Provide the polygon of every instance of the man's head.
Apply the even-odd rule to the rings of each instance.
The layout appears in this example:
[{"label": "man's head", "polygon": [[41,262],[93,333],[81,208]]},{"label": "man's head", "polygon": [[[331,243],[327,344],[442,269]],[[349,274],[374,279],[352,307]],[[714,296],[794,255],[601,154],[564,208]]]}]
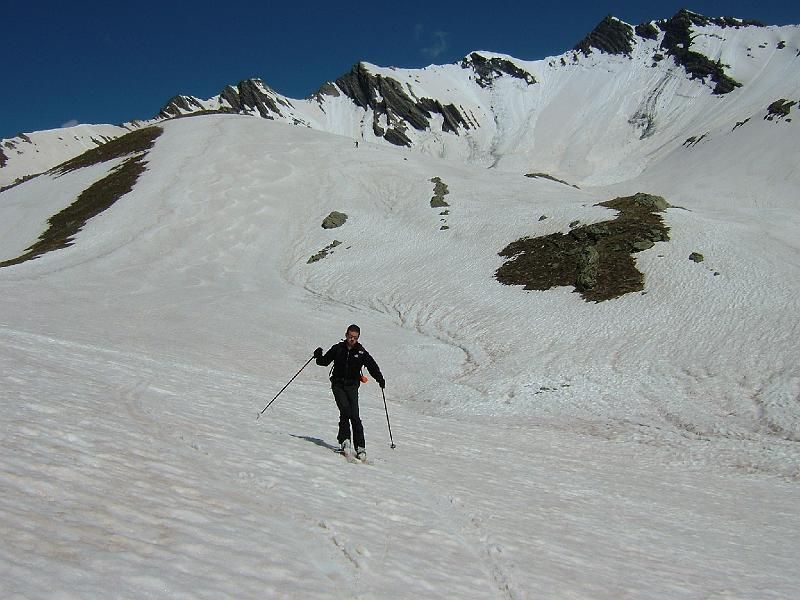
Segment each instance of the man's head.
[{"label": "man's head", "polygon": [[345,339],[346,343],[349,348],[353,348],[356,344],[360,336],[360,329],[357,325],[353,324],[347,328]]}]

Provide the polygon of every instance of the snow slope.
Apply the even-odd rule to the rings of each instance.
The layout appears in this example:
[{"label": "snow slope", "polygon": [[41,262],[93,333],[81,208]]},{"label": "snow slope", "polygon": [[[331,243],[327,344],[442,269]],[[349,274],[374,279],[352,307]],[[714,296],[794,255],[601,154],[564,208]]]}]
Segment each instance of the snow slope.
[{"label": "snow slope", "polygon": [[0,187],[7,186],[22,178],[44,172],[61,163],[105,142],[125,134],[137,127],[139,123],[131,123],[126,126],[104,125],[81,125],[18,135],[14,138],[0,140],[0,148],[8,162],[0,170]]},{"label": "snow slope", "polygon": [[[799,291],[795,171],[781,179],[778,165],[756,179],[766,192],[753,197],[744,171],[762,164],[758,155],[731,172],[707,168],[725,142],[723,135],[670,154],[640,177],[586,190],[366,142],[356,149],[351,138],[243,116],[208,116],[167,122],[133,191],[86,225],[73,246],[0,271],[0,402],[0,596],[11,598],[701,598],[793,598],[800,582],[795,563],[800,544]],[[569,230],[569,223],[606,220],[611,212],[594,204],[632,190],[659,193],[675,206],[664,215],[673,240],[636,255],[646,277],[645,292],[594,305],[566,288],[534,293],[499,285],[493,278],[502,247],[519,237]],[[362,326],[362,341],[382,366],[395,449],[390,449],[383,400],[374,382],[361,388],[370,465],[353,465],[334,454],[336,414],[324,371],[311,363],[258,421],[256,415],[309,358],[314,347],[335,344],[351,321]],[[52,211],[60,188],[68,205],[78,179],[99,177],[98,169],[59,180],[35,179],[0,194],[0,223],[12,213],[20,232],[35,231],[43,216],[37,201],[46,194]],[[788,123],[753,122],[735,131],[750,143],[765,134],[787,156],[797,156]],[[448,184],[449,214],[430,208],[434,176]],[[0,236],[0,260],[18,255],[23,234]],[[320,222],[333,209],[349,214],[344,227],[324,231]],[[335,240],[342,242],[323,261],[306,261]],[[704,264],[687,260],[691,251],[704,252]]]}]

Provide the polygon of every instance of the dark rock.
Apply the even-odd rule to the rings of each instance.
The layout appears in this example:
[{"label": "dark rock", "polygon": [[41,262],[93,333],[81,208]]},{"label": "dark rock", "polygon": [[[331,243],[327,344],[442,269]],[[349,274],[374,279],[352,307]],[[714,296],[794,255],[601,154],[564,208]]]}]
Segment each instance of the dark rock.
[{"label": "dark rock", "polygon": [[240,82],[237,87],[227,86],[220,95],[223,99],[227,101],[236,112],[241,112],[255,108],[262,118],[274,118],[272,114],[283,116],[276,100],[278,96],[259,79],[249,79]]},{"label": "dark rock", "polygon": [[434,177],[430,180],[434,185],[434,195],[430,201],[430,206],[433,208],[440,208],[450,206],[444,199],[445,195],[449,194],[449,190],[446,184],[438,177]]},{"label": "dark rock", "polygon": [[8,159],[4,152],[2,148],[0,148],[0,168],[4,167],[7,163]]},{"label": "dark rock", "polygon": [[746,124],[750,119],[751,118],[748,118],[743,121],[738,121],[734,126],[732,130],[733,131],[734,131],[738,128]]},{"label": "dark rock", "polygon": [[652,23],[642,23],[644,24],[637,25],[635,29],[636,34],[643,39],[656,40],[658,36],[659,32],[658,28]]},{"label": "dark rock", "polygon": [[797,104],[797,102],[784,99],[779,99],[769,105],[767,109],[767,114],[764,118],[771,121],[775,119],[780,119],[788,117],[793,106]]},{"label": "dark rock", "polygon": [[581,189],[577,185],[571,184],[546,173],[533,172],[535,173],[526,173],[524,177],[533,178],[541,178],[548,179],[552,181],[573,187],[577,189]]},{"label": "dark rock", "polygon": [[322,221],[322,228],[326,229],[330,229],[339,227],[343,225],[346,221],[348,217],[346,214],[337,211],[333,211]]},{"label": "dark rock", "polygon": [[508,75],[523,80],[529,85],[535,84],[536,80],[534,76],[508,60],[497,57],[487,58],[476,52],[473,52],[462,60],[460,64],[462,68],[467,69],[471,68],[477,75],[477,83],[483,88],[491,86],[494,80],[504,75]]},{"label": "dark rock", "polygon": [[[411,146],[411,141],[397,122],[399,120],[420,131],[429,129],[432,113],[440,114],[444,120],[443,131],[457,132],[459,125],[466,127],[466,121],[454,105],[443,106],[439,101],[428,99],[417,100],[410,97],[400,82],[392,78],[370,73],[362,62],[352,68],[350,72],[336,80],[336,86],[358,106],[366,110],[372,109],[374,114],[373,130],[378,137],[382,137],[394,144],[404,146]],[[396,123],[385,131],[378,125],[377,120],[381,115],[385,115],[390,123]]]},{"label": "dark rock", "polygon": [[699,263],[704,261],[704,256],[700,253],[696,252],[692,252],[688,258],[694,262]]},{"label": "dark rock", "polygon": [[437,100],[433,100],[428,98],[422,98],[419,102],[420,107],[424,110],[442,115],[443,119],[443,123],[442,128],[444,132],[458,133],[459,125],[469,130],[469,126],[460,112],[453,104],[443,105]]},{"label": "dark rock", "polygon": [[393,127],[386,131],[383,137],[387,141],[395,145],[409,147],[413,144],[404,131],[397,127]]},{"label": "dark rock", "polygon": [[166,105],[159,111],[158,118],[166,119],[197,111],[202,111],[203,107],[199,100],[191,96],[178,95],[170,99]]},{"label": "dark rock", "polygon": [[723,95],[731,92],[742,85],[728,76],[725,72],[724,67],[720,61],[713,61],[704,55],[690,50],[692,43],[692,29],[693,25],[704,26],[712,22],[720,26],[723,21],[710,19],[683,9],[669,20],[658,22],[665,34],[660,47],[665,50],[667,54],[673,57],[677,64],[682,66],[692,79],[704,79],[708,76],[716,84],[713,93],[717,95]]},{"label": "dark rock", "polygon": [[341,242],[335,239],[333,242],[312,256],[307,260],[307,264],[311,264],[320,260],[327,257],[331,253],[333,249],[341,244]]},{"label": "dark rock", "polygon": [[339,90],[333,82],[327,82],[320,87],[320,88],[313,96],[325,95],[339,98],[340,94]]},{"label": "dark rock", "polygon": [[633,50],[634,31],[632,27],[611,16],[607,16],[596,26],[594,30],[575,46],[574,49],[588,56],[594,48],[603,53],[619,55],[630,55]]}]

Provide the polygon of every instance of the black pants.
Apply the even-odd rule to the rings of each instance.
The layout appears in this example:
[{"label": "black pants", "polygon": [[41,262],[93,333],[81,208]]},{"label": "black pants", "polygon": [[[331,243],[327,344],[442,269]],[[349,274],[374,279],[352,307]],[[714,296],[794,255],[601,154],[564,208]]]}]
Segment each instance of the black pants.
[{"label": "black pants", "polygon": [[361,448],[365,447],[365,441],[362,423],[359,415],[358,396],[359,385],[346,385],[338,383],[332,383],[332,391],[340,414],[339,419],[339,425],[337,438],[340,444],[347,439],[351,439],[351,424],[352,426],[352,441],[355,448]]}]

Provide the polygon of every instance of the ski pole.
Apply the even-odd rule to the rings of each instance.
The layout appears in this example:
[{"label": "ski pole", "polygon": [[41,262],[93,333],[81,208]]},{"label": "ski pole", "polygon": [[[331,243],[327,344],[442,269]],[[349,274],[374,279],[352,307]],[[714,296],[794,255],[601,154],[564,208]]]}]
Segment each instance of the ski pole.
[{"label": "ski pole", "polygon": [[387,424],[390,437],[390,442],[391,442],[390,446],[393,450],[396,447],[393,440],[390,423],[389,419],[387,403],[386,402],[385,393],[383,388],[381,388],[386,415],[387,420]]},{"label": "ski pole", "polygon": [[314,356],[312,356],[289,381],[264,408],[257,416],[257,421],[260,417],[269,407],[302,371],[314,358]]}]

